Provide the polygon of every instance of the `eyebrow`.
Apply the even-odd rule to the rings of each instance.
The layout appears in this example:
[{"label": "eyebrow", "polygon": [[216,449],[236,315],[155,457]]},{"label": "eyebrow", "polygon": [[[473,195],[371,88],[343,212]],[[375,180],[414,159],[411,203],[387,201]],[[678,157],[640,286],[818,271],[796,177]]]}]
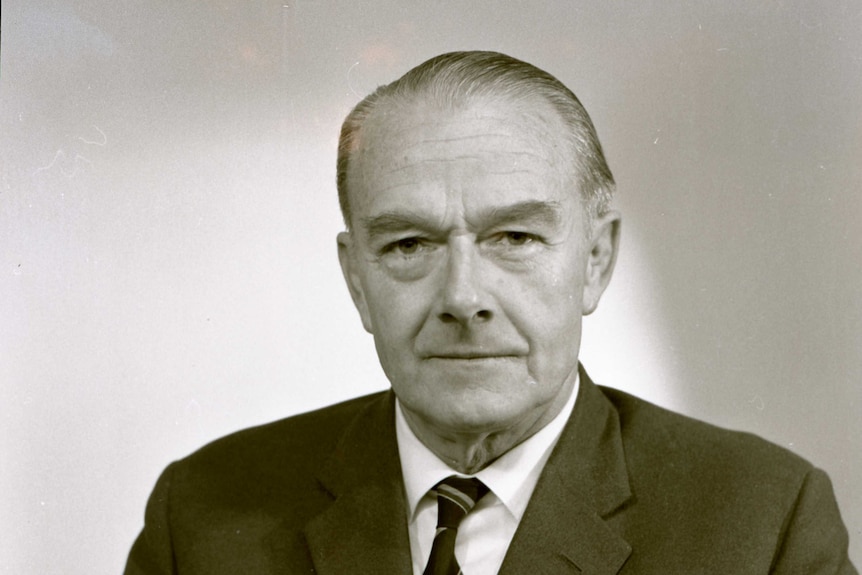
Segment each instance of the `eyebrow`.
[{"label": "eyebrow", "polygon": [[478,216],[476,222],[480,228],[488,228],[504,226],[508,224],[522,224],[526,223],[537,224],[552,227],[560,224],[562,217],[562,205],[556,201],[538,201],[532,200],[496,208]]},{"label": "eyebrow", "polygon": [[429,230],[438,228],[440,226],[426,216],[410,211],[394,211],[390,212],[385,212],[375,216],[361,219],[361,226],[372,241],[381,236],[400,233],[410,230]]},{"label": "eyebrow", "polygon": [[[532,200],[494,208],[488,210],[471,219],[471,224],[480,229],[496,228],[513,224],[536,224],[551,227],[558,226],[562,218],[562,205],[555,201],[538,201]],[[440,230],[439,221],[409,210],[399,211],[385,212],[375,216],[361,219],[361,226],[372,240],[381,236],[400,233],[411,230]]]}]

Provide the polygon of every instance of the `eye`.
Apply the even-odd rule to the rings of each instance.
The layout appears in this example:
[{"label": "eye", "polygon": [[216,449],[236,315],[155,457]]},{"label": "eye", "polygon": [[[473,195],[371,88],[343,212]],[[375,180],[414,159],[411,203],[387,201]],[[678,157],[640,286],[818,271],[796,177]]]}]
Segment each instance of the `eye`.
[{"label": "eye", "polygon": [[509,231],[500,233],[499,240],[500,242],[512,246],[522,246],[532,242],[537,238],[534,235],[526,232],[516,231]]},{"label": "eye", "polygon": [[414,238],[408,238],[400,240],[395,244],[398,250],[405,254],[410,254],[415,253],[418,249],[420,244],[418,239]]},{"label": "eye", "polygon": [[389,244],[383,249],[384,253],[393,253],[407,256],[416,254],[423,247],[423,243],[421,239],[416,237],[407,237]]},{"label": "eye", "polygon": [[394,238],[377,252],[377,261],[390,275],[394,279],[401,281],[412,281],[424,276],[437,259],[434,257],[441,252],[439,243],[430,238],[421,236],[410,236],[398,239]]}]

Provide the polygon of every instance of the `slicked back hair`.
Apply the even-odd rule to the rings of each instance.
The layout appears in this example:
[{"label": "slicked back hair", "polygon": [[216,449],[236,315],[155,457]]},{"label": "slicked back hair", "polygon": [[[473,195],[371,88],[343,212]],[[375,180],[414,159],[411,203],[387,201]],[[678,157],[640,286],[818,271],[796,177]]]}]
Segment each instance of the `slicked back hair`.
[{"label": "slicked back hair", "polygon": [[380,87],[355,106],[343,123],[340,135],[337,163],[337,188],[341,210],[347,229],[351,229],[351,209],[348,188],[348,172],[353,153],[360,148],[363,124],[379,107],[408,105],[420,99],[455,108],[480,100],[509,102],[522,109],[534,107],[537,99],[544,100],[559,114],[566,132],[571,171],[589,220],[604,214],[609,208],[615,185],[592,122],[576,95],[552,75],[530,64],[500,53],[480,51],[447,53],[433,58],[412,69],[396,81]]}]

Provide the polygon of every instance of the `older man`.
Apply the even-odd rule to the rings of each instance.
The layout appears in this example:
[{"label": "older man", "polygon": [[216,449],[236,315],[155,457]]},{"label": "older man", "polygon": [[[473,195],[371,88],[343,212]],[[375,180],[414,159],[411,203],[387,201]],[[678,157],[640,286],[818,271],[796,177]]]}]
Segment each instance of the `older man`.
[{"label": "older man", "polygon": [[411,573],[418,574],[567,573],[856,573],[847,556],[847,538],[827,476],[799,458],[754,436],[725,431],[665,411],[633,397],[594,385],[578,363],[582,316],[593,312],[611,276],[617,252],[620,216],[608,206],[614,183],[589,117],[574,95],[555,78],[528,64],[494,52],[449,53],[430,60],[363,100],[345,120],[339,149],[338,188],[347,230],[338,236],[339,257],[350,292],[366,330],[372,334],[391,390],[229,436],[170,466],[160,478],[148,506],[145,527],[130,555],[126,573]]}]

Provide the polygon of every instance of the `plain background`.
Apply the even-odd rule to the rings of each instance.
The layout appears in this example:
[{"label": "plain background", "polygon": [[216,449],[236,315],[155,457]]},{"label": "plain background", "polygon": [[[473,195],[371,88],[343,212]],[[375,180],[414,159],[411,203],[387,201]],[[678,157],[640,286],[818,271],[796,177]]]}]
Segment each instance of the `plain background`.
[{"label": "plain background", "polygon": [[753,431],[810,459],[830,473],[849,530],[854,562],[862,565],[862,397],[862,160],[862,15],[857,1],[606,1],[506,2],[285,0],[143,1],[3,0],[0,75],[0,445],[0,573],[118,573],[142,522],[146,497],[163,466],[224,433],[386,387],[370,338],[363,332],[339,273],[334,237],[341,228],[334,183],[335,146],[341,119],[362,95],[430,56],[455,49],[495,49],[523,58],[555,74],[576,92],[590,111],[619,184],[618,206],[624,211],[623,252],[616,276],[598,312],[586,322],[582,358],[594,378],[719,425]]}]

